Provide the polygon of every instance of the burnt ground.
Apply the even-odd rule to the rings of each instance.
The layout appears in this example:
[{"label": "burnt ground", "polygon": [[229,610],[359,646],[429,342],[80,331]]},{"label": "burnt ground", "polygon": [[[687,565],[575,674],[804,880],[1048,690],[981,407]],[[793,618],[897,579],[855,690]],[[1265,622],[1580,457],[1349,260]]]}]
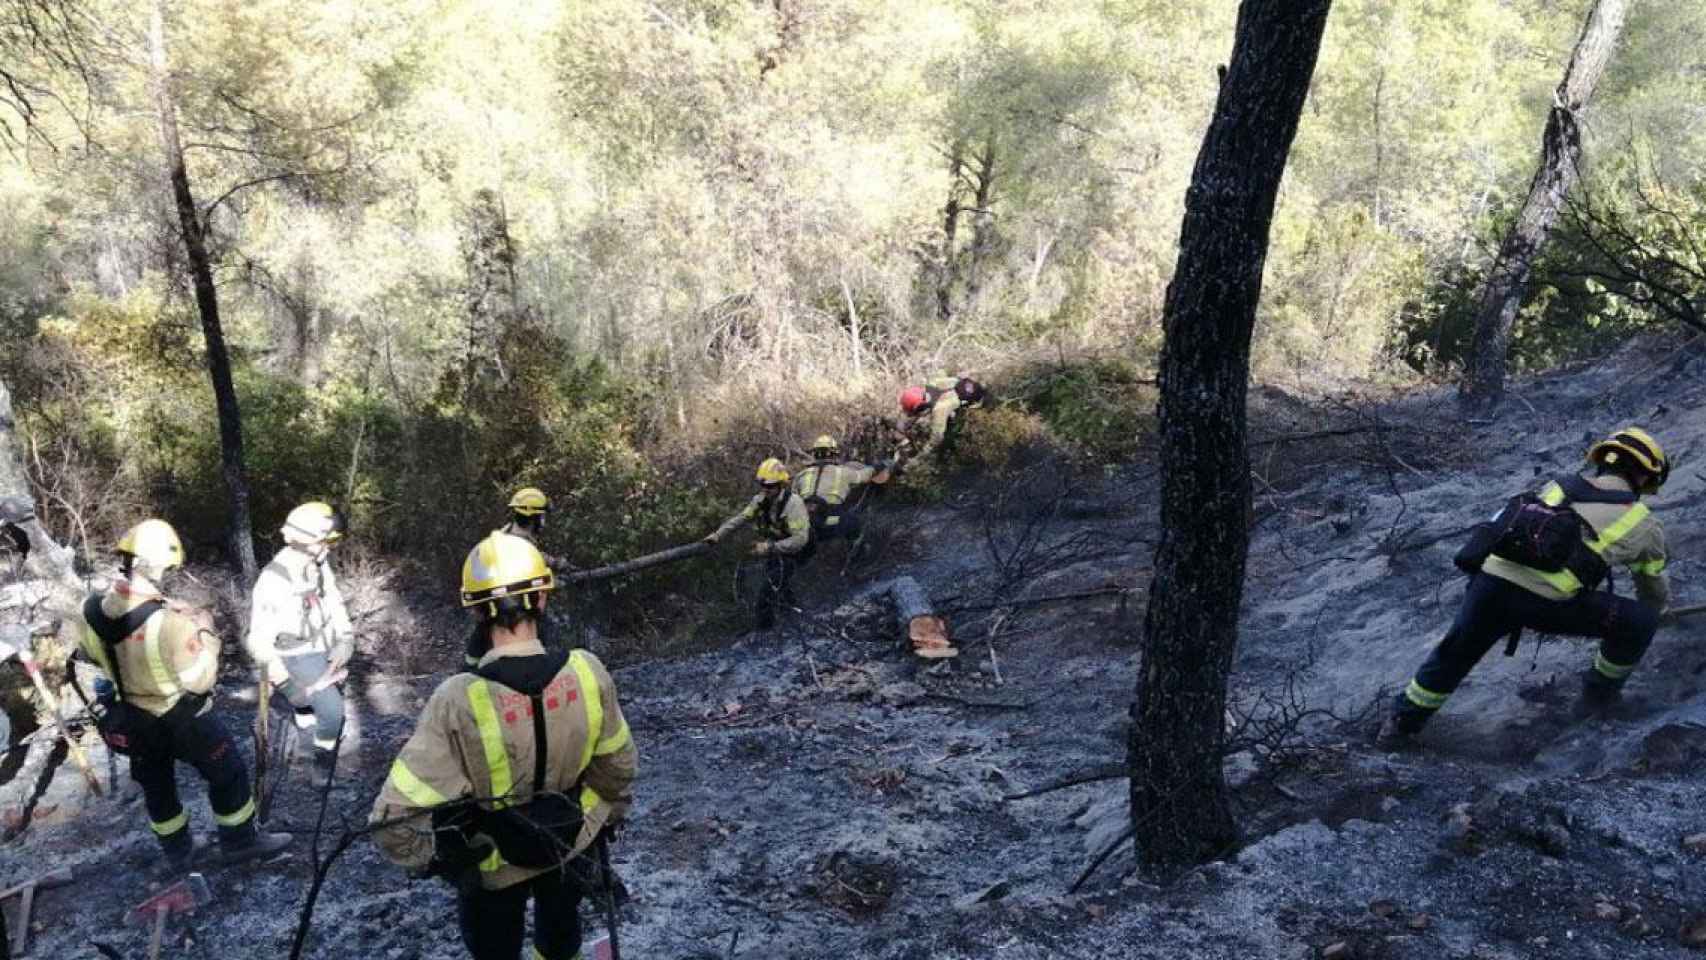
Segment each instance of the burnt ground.
[{"label": "burnt ground", "polygon": [[[1694,517],[1706,493],[1706,357],[1651,341],[1595,364],[1520,382],[1498,425],[1462,424],[1445,392],[1296,398],[1269,388],[1253,392],[1257,511],[1231,723],[1241,749],[1227,764],[1247,842],[1221,860],[1157,884],[1136,874],[1130,845],[1122,843],[1076,895],[1067,890],[1125,825],[1124,783],[1112,780],[1003,799],[1120,762],[1154,530],[1153,467],[1139,463],[1088,479],[1049,463],[967,489],[939,508],[887,508],[872,536],[878,552],[842,576],[842,546],[819,553],[799,613],[773,634],[743,637],[684,660],[625,664],[616,674],[643,763],[634,818],[615,855],[634,897],[623,912],[623,952],[646,957],[1042,958],[1047,957],[1657,958],[1684,955],[1680,931],[1706,910],[1706,841],[1691,852],[1681,838],[1705,831],[1706,620],[1663,629],[1618,712],[1598,718],[1574,715],[1575,674],[1592,659],[1587,643],[1529,638],[1514,659],[1491,653],[1413,750],[1385,755],[1368,745],[1376,700],[1399,687],[1450,619],[1463,585],[1449,567],[1455,535],[1536,476],[1571,468],[1588,440],[1630,419],[1652,423],[1681,466],[1656,505],[1669,530],[1679,601],[1706,600],[1695,579],[1706,530]],[[86,798],[73,771],[61,766],[25,830],[0,849],[0,875],[14,880],[67,863],[79,880],[38,897],[32,956],[143,956],[146,935],[119,922],[159,878],[140,802]],[[441,615],[401,601],[364,647],[347,772],[331,795],[328,847],[343,816],[358,823],[427,693],[455,660],[460,636]],[[450,892],[438,882],[410,883],[360,840],[331,868],[306,956],[395,960],[461,957]],[[280,790],[271,826],[304,834],[288,856],[267,865],[206,870],[217,901],[168,938],[167,956],[285,956],[307,884],[317,796],[298,769]],[[952,616],[964,653],[945,668],[912,661],[869,591],[877,572],[917,577]],[[247,728],[237,664],[220,703],[234,727]],[[199,796],[191,805],[198,829],[212,829]],[[1012,605],[1049,596],[1092,593],[1048,604]],[[618,638],[594,645],[622,662]]]}]

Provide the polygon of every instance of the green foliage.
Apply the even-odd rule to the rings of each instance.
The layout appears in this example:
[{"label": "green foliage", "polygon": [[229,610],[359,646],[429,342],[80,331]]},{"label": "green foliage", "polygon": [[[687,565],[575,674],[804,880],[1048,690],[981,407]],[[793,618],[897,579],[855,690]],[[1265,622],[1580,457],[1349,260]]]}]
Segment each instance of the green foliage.
[{"label": "green foliage", "polygon": [[1012,384],[1003,388],[1021,409],[1034,412],[1052,435],[1072,445],[1093,458],[1107,462],[1128,460],[1135,454],[1155,425],[1154,412],[1157,396],[1150,379],[1143,376],[1133,364],[1120,359],[1092,358],[1064,364],[1039,364],[1017,375]]}]

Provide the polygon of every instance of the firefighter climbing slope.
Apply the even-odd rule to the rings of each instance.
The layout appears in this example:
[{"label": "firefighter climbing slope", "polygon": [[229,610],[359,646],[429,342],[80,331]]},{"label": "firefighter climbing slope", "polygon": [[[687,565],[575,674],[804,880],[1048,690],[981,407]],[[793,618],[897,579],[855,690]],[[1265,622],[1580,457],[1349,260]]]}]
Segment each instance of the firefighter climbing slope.
[{"label": "firefighter climbing slope", "polygon": [[612,680],[599,660],[584,650],[547,650],[538,640],[537,627],[555,580],[535,546],[521,538],[495,531],[472,550],[463,566],[461,603],[490,628],[493,645],[474,672],[454,675],[437,686],[394,764],[371,813],[376,844],[389,860],[412,871],[443,877],[457,887],[461,937],[474,960],[516,960],[522,949],[527,901],[535,902],[534,958],[570,960],[579,956],[581,936],[577,907],[584,893],[588,848],[629,809],[637,756]]},{"label": "firefighter climbing slope", "polygon": [[769,458],[762,462],[754,475],[760,490],[743,509],[729,518],[713,532],[704,538],[704,542],[715,545],[726,535],[750,523],[762,539],[752,545],[751,556],[764,561],[763,577],[754,596],[755,623],[758,630],[768,629],[774,625],[777,605],[791,599],[791,580],[798,568],[810,559],[815,550],[809,513],[802,498],[790,488],[790,474],[779,459]]},{"label": "firefighter climbing slope", "polygon": [[[1399,696],[1378,737],[1382,746],[1397,746],[1421,730],[1494,643],[1527,628],[1547,633],[1599,638],[1600,649],[1582,678],[1580,707],[1591,711],[1613,704],[1651,643],[1671,594],[1664,572],[1667,559],[1664,530],[1640,497],[1657,493],[1672,471],[1661,445],[1644,430],[1630,426],[1593,445],[1586,454],[1590,474],[1566,473],[1537,492],[1514,498],[1494,520],[1480,526],[1456,559],[1472,577],[1454,624]],[[1615,567],[1626,567],[1634,576],[1636,600],[1597,589]]]},{"label": "firefighter climbing slope", "polygon": [[813,443],[811,451],[813,460],[793,473],[791,488],[806,504],[812,524],[814,540],[824,540],[839,538],[851,541],[858,539],[861,527],[856,494],[863,485],[884,482],[887,478],[883,468],[841,458],[838,444],[834,437],[822,434]]},{"label": "firefighter climbing slope", "polygon": [[188,814],[178,796],[175,766],[179,761],[195,768],[205,780],[223,858],[231,861],[275,853],[290,842],[289,834],[258,832],[255,821],[256,811],[242,754],[211,708],[221,643],[211,630],[211,615],[168,599],[163,590],[166,575],[183,564],[183,548],[172,526],[154,518],[133,526],[118,542],[119,577],[107,591],[90,595],[82,608],[82,650],[107,679],[96,686],[98,728],[112,750],[130,756],[131,777],[141,786],[151,827],[171,867],[187,868],[196,850]]},{"label": "firefighter climbing slope", "polygon": [[298,727],[314,727],[315,762],[324,770],[332,767],[345,714],[340,684],[355,646],[351,622],[329,558],[330,549],[345,535],[343,518],[329,504],[315,501],[298,506],[289,513],[281,530],[285,545],[259,575],[253,592],[248,651],[295,708]]},{"label": "firefighter climbing slope", "polygon": [[899,400],[902,411],[910,418],[910,432],[918,433],[928,417],[928,435],[915,450],[909,450],[915,444],[909,439],[903,443],[902,453],[907,460],[922,460],[951,448],[960,428],[960,412],[984,405],[988,394],[981,383],[969,377],[938,377],[919,385],[906,387],[901,393]]}]

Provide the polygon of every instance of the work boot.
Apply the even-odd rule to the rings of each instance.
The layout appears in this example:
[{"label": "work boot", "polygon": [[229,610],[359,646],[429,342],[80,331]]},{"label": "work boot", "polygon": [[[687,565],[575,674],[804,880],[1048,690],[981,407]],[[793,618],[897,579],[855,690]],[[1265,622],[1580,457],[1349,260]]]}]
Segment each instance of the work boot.
[{"label": "work boot", "polygon": [[222,828],[220,838],[220,853],[222,861],[227,865],[271,856],[284,850],[291,843],[292,835],[288,833],[258,831],[253,818],[243,825],[233,828]]},{"label": "work boot", "polygon": [[1604,712],[1618,705],[1622,698],[1622,683],[1605,678],[1595,670],[1589,669],[1582,674],[1582,689],[1575,708],[1577,714],[1583,716]]},{"label": "work boot", "polygon": [[157,837],[168,868],[173,872],[183,872],[193,864],[197,850],[192,831],[187,827],[171,834]]},{"label": "work boot", "polygon": [[1419,731],[1419,727],[1406,722],[1400,714],[1393,712],[1385,718],[1374,739],[1376,748],[1385,751],[1392,751],[1404,749],[1414,745],[1414,738]]}]

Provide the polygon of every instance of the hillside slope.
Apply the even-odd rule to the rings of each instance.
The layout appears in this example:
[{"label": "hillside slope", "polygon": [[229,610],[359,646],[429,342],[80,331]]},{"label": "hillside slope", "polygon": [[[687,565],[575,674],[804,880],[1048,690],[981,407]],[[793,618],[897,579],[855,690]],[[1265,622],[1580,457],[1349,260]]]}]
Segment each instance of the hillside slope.
[{"label": "hillside slope", "polygon": [[[1706,495],[1706,356],[1650,342],[1588,367],[1517,384],[1515,404],[1498,425],[1461,425],[1446,393],[1301,401],[1270,389],[1254,393],[1257,513],[1235,700],[1307,712],[1276,754],[1254,749],[1228,761],[1249,844],[1161,889],[1133,876],[1130,850],[1118,849],[1076,896],[1066,890],[1124,825],[1123,782],[1092,783],[1013,801],[1003,797],[1120,761],[1154,526],[1149,464],[1086,481],[1044,464],[929,510],[889,510],[878,523],[879,563],[844,581],[839,545],[819,554],[803,611],[777,631],[682,660],[631,665],[616,674],[642,757],[635,815],[616,856],[634,898],[624,910],[623,951],[631,957],[1077,957],[1676,957],[1684,922],[1706,912],[1705,844],[1691,853],[1680,838],[1706,830],[1704,622],[1665,629],[1630,686],[1630,704],[1611,718],[1573,719],[1574,676],[1592,657],[1586,643],[1526,641],[1515,659],[1491,653],[1412,752],[1384,755],[1367,745],[1374,699],[1402,684],[1450,619],[1462,588],[1448,561],[1461,529],[1536,477],[1574,467],[1587,440],[1631,419],[1653,427],[1680,466],[1656,507],[1670,534],[1679,599],[1706,599],[1690,582],[1705,532],[1693,509]],[[75,773],[62,767],[27,832],[0,850],[0,875],[16,880],[57,862],[77,867],[78,883],[39,897],[33,956],[97,957],[92,940],[139,957],[145,935],[117,926],[123,910],[144,896],[154,850],[139,803],[79,799]],[[459,958],[452,898],[442,883],[409,883],[360,841],[330,871],[308,957]],[[193,946],[174,934],[167,956],[284,956],[310,870],[306,838],[275,864],[209,872],[217,903],[195,919]],[[358,821],[438,674],[407,675],[373,663],[355,684],[352,771],[331,796],[331,820]],[[923,671],[901,648],[880,607],[856,598],[880,564],[883,575],[915,575],[954,616],[964,653],[949,667]],[[316,795],[298,775],[282,790],[274,827],[310,830]],[[228,696],[221,707],[243,729],[245,705]],[[444,636],[441,669],[453,662],[455,638]]]}]

